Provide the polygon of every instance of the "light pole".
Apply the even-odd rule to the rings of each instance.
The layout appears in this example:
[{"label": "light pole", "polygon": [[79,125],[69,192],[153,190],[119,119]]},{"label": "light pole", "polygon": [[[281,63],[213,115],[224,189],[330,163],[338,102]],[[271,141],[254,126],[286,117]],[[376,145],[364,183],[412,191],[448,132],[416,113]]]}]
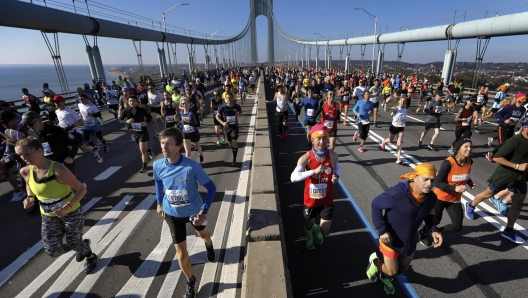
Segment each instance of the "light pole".
[{"label": "light pole", "polygon": [[[162,15],[164,26],[164,32],[167,33],[166,24],[166,16],[167,16],[177,7],[181,5],[189,5],[189,3],[179,3],[175,5],[167,10],[163,12],[162,11]],[[172,72],[172,64],[170,56],[170,52],[169,54],[169,62]],[[168,41],[167,44],[168,48],[170,47]],[[175,63],[176,61],[176,56],[175,58]],[[176,71],[177,69],[177,64],[176,66]]]},{"label": "light pole", "polygon": [[374,42],[373,46],[372,63],[372,72],[375,76],[374,64],[374,60],[376,41],[376,34],[377,20],[377,16],[375,16],[364,9],[362,8],[354,8],[354,10],[361,10],[365,12],[374,22]]},{"label": "light pole", "polygon": [[328,59],[327,54],[328,56],[328,38],[319,33],[313,33],[314,35],[318,35],[322,37],[323,37],[324,40],[327,40],[327,44],[325,46],[325,68],[327,68]]}]

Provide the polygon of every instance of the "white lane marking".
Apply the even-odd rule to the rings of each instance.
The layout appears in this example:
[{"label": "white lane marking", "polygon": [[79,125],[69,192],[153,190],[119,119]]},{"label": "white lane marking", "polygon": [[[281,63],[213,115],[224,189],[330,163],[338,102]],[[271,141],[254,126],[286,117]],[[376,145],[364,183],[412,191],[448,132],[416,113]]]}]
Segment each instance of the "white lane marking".
[{"label": "white lane marking", "polygon": [[[124,243],[130,236],[148,212],[155,200],[155,195],[152,194],[145,198],[142,202],[131,214],[121,221],[118,227],[123,227],[122,231],[119,231],[118,235],[115,235],[115,240],[113,237],[109,237],[111,233],[100,242],[97,248],[101,250],[108,245],[109,245],[104,254],[99,256],[100,258],[96,270],[91,274],[87,275],[75,291],[71,297],[85,297],[90,291],[109,264],[113,257],[117,255],[120,249]],[[118,228],[116,227],[112,232]]]},{"label": "white lane marking", "polygon": [[[94,250],[98,243],[108,231],[129,202],[134,196],[130,195],[126,195],[122,200],[103,217],[84,235],[83,239],[90,239],[92,244],[91,247]],[[58,297],[61,293],[73,280],[82,270],[84,263],[82,262],[78,263],[74,260],[71,260],[69,264],[43,296],[46,297]],[[62,265],[69,260],[73,252],[62,256],[52,264],[34,280],[33,280],[31,284],[36,283],[36,287],[33,288],[34,291],[41,287],[53,274],[61,268]]]},{"label": "white lane marking", "polygon": [[[23,266],[40,251],[43,247],[42,241],[40,241],[34,245],[21,255],[12,263],[1,271],[0,272],[0,287],[10,278]],[[86,204],[82,206],[85,213],[99,201],[103,197],[95,197]]]},{"label": "white lane marking", "polygon": [[[253,107],[251,120],[248,131],[248,135],[245,147],[244,157],[238,183],[234,208],[232,215],[232,222],[230,226],[229,237],[227,241],[225,258],[224,258],[219,289],[218,297],[235,297],[237,288],[230,286],[237,283],[241,249],[242,245],[244,217],[248,186],[247,188],[250,169],[250,165],[254,143],[254,133],[257,108],[256,102]],[[257,92],[259,91],[257,87]]]},{"label": "white lane marking", "polygon": [[[230,209],[231,203],[233,197],[234,191],[230,190],[226,190],[222,201],[217,220],[213,234],[212,240],[213,244],[217,246],[215,249],[217,257],[217,259],[220,254],[221,250],[226,228],[228,215]],[[218,259],[212,263],[206,263],[203,271],[197,294],[197,298],[208,298],[212,296],[212,292],[215,279],[217,271],[219,261]]]},{"label": "white lane marking", "polygon": [[101,127],[103,125],[105,125],[112,122],[116,121],[116,118],[113,118],[113,119],[105,121],[102,125],[101,123]]},{"label": "white lane marking", "polygon": [[99,181],[104,180],[108,178],[113,174],[118,171],[121,167],[122,166],[111,166],[103,172],[94,178],[94,180]]},{"label": "white lane marking", "polygon": [[130,278],[126,284],[120,290],[116,297],[145,297],[150,286],[166,254],[172,243],[172,239],[169,228],[166,222],[163,220],[160,240],[157,245]]},{"label": "white lane marking", "polygon": [[[407,118],[411,118],[412,119],[420,122],[425,123],[425,121],[419,119],[411,116],[407,115]],[[440,127],[440,130],[445,130],[444,128]]]},{"label": "white lane marking", "polygon": [[[484,201],[477,206],[476,211],[481,217],[496,227],[501,230],[502,226],[494,219],[491,217],[494,216],[503,221],[501,222],[507,223],[507,218],[488,205]],[[403,160],[405,159],[406,163],[413,168],[418,164],[422,163],[411,155],[406,153],[402,150],[402,159]],[[371,130],[369,133],[369,137],[380,145],[383,138]],[[523,227],[515,222],[514,229],[522,234],[528,238],[528,231]],[[396,151],[397,146],[391,143],[386,143],[386,149],[395,156],[397,156]],[[467,192],[462,193],[467,199],[462,198],[461,202],[464,204],[468,201],[472,201],[475,197],[473,195]],[[483,209],[494,215],[491,216],[484,212],[479,210],[478,206]],[[522,244],[524,248],[528,249],[528,244],[525,240],[526,245]],[[351,122],[352,118],[348,117]],[[394,150],[389,149],[391,146]],[[356,125],[352,124],[353,126],[358,127]],[[414,162],[410,162],[411,159]]]}]

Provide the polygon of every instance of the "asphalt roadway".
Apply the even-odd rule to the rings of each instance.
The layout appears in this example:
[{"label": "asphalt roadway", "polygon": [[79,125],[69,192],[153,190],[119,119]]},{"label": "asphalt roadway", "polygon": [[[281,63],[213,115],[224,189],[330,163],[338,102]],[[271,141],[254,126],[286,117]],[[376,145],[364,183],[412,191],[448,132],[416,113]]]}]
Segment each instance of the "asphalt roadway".
[{"label": "asphalt roadway", "polygon": [[[63,257],[51,258],[40,247],[40,215],[29,217],[22,206],[22,202],[10,203],[13,191],[5,179],[0,185],[0,208],[3,214],[0,218],[0,237],[2,245],[0,252],[0,297],[117,297],[182,297],[186,287],[185,278],[175,261],[175,250],[167,229],[161,229],[165,222],[156,212],[152,166],[153,161],[149,161],[147,174],[137,173],[141,166],[139,151],[123,125],[114,120],[112,115],[102,112],[105,119],[103,134],[110,147],[110,153],[100,153],[105,161],[100,165],[90,155],[79,152],[75,160],[78,180],[87,184],[87,196],[81,201],[85,209],[85,235],[90,235],[92,246],[101,258],[94,274],[86,276],[83,271],[82,263],[75,263],[72,251]],[[239,117],[240,129],[238,167],[231,167],[232,154],[229,145],[217,146],[209,104],[214,86],[208,86],[206,116],[200,130],[205,161],[201,164],[218,188],[208,215],[208,229],[213,233],[213,241],[217,255],[215,263],[207,263],[203,242],[195,236],[193,227],[187,226],[188,244],[193,265],[193,273],[197,279],[196,288],[199,297],[222,297],[216,293],[222,292],[224,297],[239,297],[242,279],[244,248],[244,233],[232,233],[235,229],[245,231],[245,225],[233,226],[233,216],[244,216],[243,224],[247,220],[247,196],[241,201],[243,205],[242,214],[234,214],[235,192],[247,188],[248,179],[239,180],[242,166],[249,172],[249,160],[242,164],[243,158],[250,159],[251,155],[244,154],[254,102],[254,96],[248,96],[246,103],[241,104],[244,114]],[[153,126],[149,123],[150,145],[156,155],[154,160],[162,158],[159,142],[153,138]],[[229,274],[225,273],[225,257],[230,253]],[[192,158],[198,161],[198,154],[193,149]],[[200,193],[205,197],[206,188],[200,187]],[[232,240],[230,234],[243,236]],[[249,145],[251,151],[253,145],[252,141]],[[224,234],[221,238],[214,236]]]},{"label": "asphalt roadway", "polygon": [[[378,121],[380,128],[371,127],[371,132],[365,145],[366,153],[358,152],[359,141],[354,143],[353,138],[356,127],[338,124],[338,135],[336,148],[341,166],[341,180],[360,210],[355,210],[340,185],[334,185],[334,217],[329,236],[311,252],[305,248],[304,218],[302,212],[304,182],[292,183],[289,179],[299,157],[307,151],[304,129],[290,108],[288,135],[283,141],[279,137],[274,104],[268,104],[268,114],[270,121],[274,158],[286,243],[287,259],[294,297],[382,297],[386,295],[380,282],[371,282],[366,277],[365,271],[370,253],[380,250],[355,211],[362,213],[372,226],[370,202],[380,193],[399,182],[399,176],[413,170],[410,164],[433,163],[438,167],[448,155],[447,151],[454,138],[454,114],[446,114],[442,116],[443,129],[435,143],[437,151],[428,151],[425,146],[419,149],[417,145],[426,115],[422,113],[416,115],[411,111],[416,109],[416,97],[409,110],[404,138],[403,149],[407,155],[402,165],[396,164],[395,154],[380,148],[381,138],[387,138],[391,115],[380,110]],[[445,243],[439,248],[426,247],[419,244],[410,268],[404,274],[418,297],[524,297],[528,291],[528,244],[518,245],[501,238],[499,229],[506,223],[506,218],[498,213],[491,203],[487,200],[478,206],[480,216],[474,222],[464,218],[462,232],[443,235]],[[472,139],[474,147],[472,157],[474,161],[471,176],[477,187],[462,198],[464,202],[486,188],[487,179],[497,165],[488,161],[484,156],[490,149],[487,144],[487,137],[496,135],[496,125],[484,124],[480,126],[482,134],[473,133]],[[517,222],[516,230],[521,237],[528,240],[528,211],[524,207]],[[406,293],[399,283],[395,281],[396,297],[404,297]],[[445,212],[440,227],[451,221]],[[431,130],[422,143],[427,145],[432,135]],[[273,93],[267,88],[268,101],[273,99]]]}]

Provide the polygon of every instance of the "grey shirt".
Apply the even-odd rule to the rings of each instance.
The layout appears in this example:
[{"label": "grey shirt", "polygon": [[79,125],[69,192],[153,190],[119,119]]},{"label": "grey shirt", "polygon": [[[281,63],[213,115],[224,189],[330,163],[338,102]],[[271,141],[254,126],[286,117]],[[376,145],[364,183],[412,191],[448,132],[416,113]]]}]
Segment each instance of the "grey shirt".
[{"label": "grey shirt", "polygon": [[[425,112],[429,114],[425,121],[427,123],[440,123],[440,118],[442,114],[441,111],[443,107],[443,100],[439,100],[433,99],[425,108]],[[440,113],[435,113],[435,110],[440,110]]]}]

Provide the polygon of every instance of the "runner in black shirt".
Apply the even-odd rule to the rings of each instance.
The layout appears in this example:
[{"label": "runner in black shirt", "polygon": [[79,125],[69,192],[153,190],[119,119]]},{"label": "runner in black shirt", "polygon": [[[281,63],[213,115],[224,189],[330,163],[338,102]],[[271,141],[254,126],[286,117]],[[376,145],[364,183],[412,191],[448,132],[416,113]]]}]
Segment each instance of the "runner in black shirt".
[{"label": "runner in black shirt", "polygon": [[238,150],[237,140],[239,132],[238,117],[242,112],[240,105],[234,103],[232,96],[229,92],[226,96],[226,104],[222,105],[219,109],[216,115],[216,119],[224,126],[224,130],[232,149],[233,157],[232,166],[236,166],[236,158]]}]

